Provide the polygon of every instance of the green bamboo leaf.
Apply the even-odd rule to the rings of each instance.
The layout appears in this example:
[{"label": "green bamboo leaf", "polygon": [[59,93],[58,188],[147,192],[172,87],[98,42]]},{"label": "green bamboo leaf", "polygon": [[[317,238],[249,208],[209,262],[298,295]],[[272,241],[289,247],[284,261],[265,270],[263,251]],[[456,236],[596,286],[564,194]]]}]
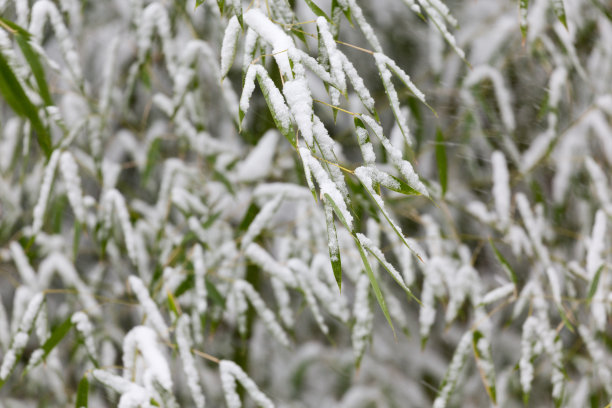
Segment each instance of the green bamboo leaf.
[{"label": "green bamboo leaf", "polygon": [[448,181],[447,174],[447,161],[446,148],[445,144],[444,137],[439,127],[436,132],[436,158],[438,167],[438,171],[439,179],[442,190],[442,196],[444,196],[447,190]]},{"label": "green bamboo leaf", "polygon": [[520,29],[522,36],[523,43],[524,43],[526,38],[528,27],[527,17],[529,0],[519,0],[519,13],[520,25]]},{"label": "green bamboo leaf", "polygon": [[367,246],[366,249],[384,268],[400,287],[402,287],[409,297],[417,301],[422,306],[422,302],[408,289],[403,281],[397,279],[394,273],[390,270],[388,262],[384,259],[381,259],[377,253]]},{"label": "green bamboo leaf", "polygon": [[78,252],[80,244],[80,239],[83,227],[83,225],[79,222],[75,222],[74,230],[73,245],[73,259],[76,259]]},{"label": "green bamboo leaf", "polygon": [[168,289],[167,294],[167,298],[168,306],[170,310],[177,317],[181,315],[180,311],[175,298],[173,294]]},{"label": "green bamboo leaf", "polygon": [[236,232],[237,236],[239,236],[246,232],[249,226],[260,211],[262,209],[254,202],[252,202],[247,209],[238,227]]},{"label": "green bamboo leaf", "polygon": [[75,408],[88,408],[88,403],[89,381],[86,373],[83,377],[78,384],[76,401]]},{"label": "green bamboo leaf", "polygon": [[44,355],[43,359],[47,357],[49,353],[53,350],[66,335],[69,331],[72,328],[73,324],[71,320],[71,315],[67,319],[54,329],[50,336],[45,343],[40,347],[44,350]]},{"label": "green bamboo leaf", "polygon": [[178,286],[175,290],[174,292],[174,296],[175,298],[180,296],[185,293],[189,290],[193,289],[195,285],[195,278],[193,273],[190,273]]},{"label": "green bamboo leaf", "polygon": [[162,148],[162,142],[161,138],[157,137],[150,143],[147,153],[147,157],[145,167],[142,176],[143,183],[146,183],[150,176],[155,165],[156,164],[161,162],[162,158],[161,154]]},{"label": "green bamboo leaf", "polygon": [[331,22],[331,20],[327,14],[314,3],[314,1],[310,0],[305,0],[308,6],[314,14],[318,16],[323,17],[328,21]]},{"label": "green bamboo leaf", "polygon": [[26,60],[30,66],[39,90],[39,93],[45,105],[48,106],[54,105],[50,94],[42,64],[37,53],[33,49],[26,38],[20,35],[16,37],[18,45],[19,45]]},{"label": "green bamboo leaf", "polygon": [[591,302],[597,290],[602,271],[603,271],[605,264],[602,264],[597,270],[589,287],[587,298],[587,303]]},{"label": "green bamboo leaf", "polygon": [[345,8],[341,6],[338,0],[332,0],[332,16],[334,13],[334,9],[339,8],[345,16],[346,19],[348,20],[351,27],[355,27],[354,26],[352,19],[350,8],[348,6]]},{"label": "green bamboo leaf", "polygon": [[373,194],[377,194],[373,191],[371,191],[360,179],[360,181],[364,187],[365,192],[366,191],[385,218],[395,233],[400,239],[403,244],[422,262],[424,261],[421,256],[406,240],[399,228],[390,218],[386,210],[376,198]]},{"label": "green bamboo leaf", "polygon": [[553,8],[558,20],[563,24],[566,29],[568,29],[567,22],[566,14],[564,5],[563,0],[553,0]]},{"label": "green bamboo leaf", "polygon": [[358,239],[355,236],[354,238],[367,274],[375,294],[376,299],[387,321],[393,332],[394,338],[397,338],[395,330],[385,301],[377,281],[372,270],[364,249]]},{"label": "green bamboo leaf", "polygon": [[489,242],[492,247],[497,258],[505,272],[506,272],[511,280],[516,286],[518,283],[518,277],[516,273],[509,263],[501,253],[495,245],[491,239],[489,239]]},{"label": "green bamboo leaf", "polygon": [[10,28],[14,35],[21,50],[33,73],[39,89],[40,95],[47,106],[53,105],[53,103],[49,92],[42,65],[37,52],[35,52],[29,42],[31,35],[28,31],[11,21],[0,17],[0,22],[4,25]]},{"label": "green bamboo leaf", "polygon": [[37,109],[27,96],[16,76],[10,67],[4,56],[0,53],[0,92],[10,106],[19,116],[26,117],[30,120],[32,126],[36,133],[38,143],[45,154],[48,158],[52,151],[52,145],[50,136],[39,118]]},{"label": "green bamboo leaf", "polygon": [[225,297],[221,294],[213,283],[206,277],[205,278],[205,284],[207,291],[207,293],[212,301],[223,309],[225,306]]}]

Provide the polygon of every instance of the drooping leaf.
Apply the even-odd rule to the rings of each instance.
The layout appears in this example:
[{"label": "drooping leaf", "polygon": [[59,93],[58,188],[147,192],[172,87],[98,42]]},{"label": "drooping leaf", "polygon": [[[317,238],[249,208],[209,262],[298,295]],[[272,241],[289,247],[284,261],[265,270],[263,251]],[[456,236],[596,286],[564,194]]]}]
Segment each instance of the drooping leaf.
[{"label": "drooping leaf", "polygon": [[442,196],[446,195],[447,187],[447,161],[446,148],[445,144],[444,137],[439,127],[436,132],[436,158],[437,162],[439,179],[442,191]]},{"label": "drooping leaf", "polygon": [[395,339],[396,337],[396,333],[384,298],[370,264],[367,258],[367,256],[363,247],[356,237],[354,239],[358,249],[365,269],[369,279],[378,303],[387,321],[393,332]]},{"label": "drooping leaf", "polygon": [[315,4],[313,0],[305,0],[308,6],[315,15],[322,17],[331,22],[331,20],[327,14]]},{"label": "drooping leaf", "polygon": [[587,296],[587,303],[591,302],[596,292],[598,287],[601,274],[604,269],[605,264],[602,264],[597,270],[590,284]]},{"label": "drooping leaf", "polygon": [[523,43],[524,43],[526,38],[528,27],[527,15],[528,13],[528,6],[529,0],[519,0],[519,15],[520,27],[522,38]]},{"label": "drooping leaf", "polygon": [[353,231],[350,229],[348,224],[341,211],[329,194],[325,193],[324,196],[326,199],[326,201],[330,203],[334,212],[338,218],[348,231],[352,233]]},{"label": "drooping leaf", "polygon": [[71,315],[65,320],[52,331],[51,335],[42,346],[44,353],[43,360],[53,350],[72,328],[73,324],[71,320]]},{"label": "drooping leaf", "polygon": [[516,287],[518,283],[518,278],[514,270],[509,263],[501,253],[495,245],[491,239],[489,241],[491,246],[493,249],[496,256],[502,267],[507,274]]},{"label": "drooping leaf", "polygon": [[295,149],[297,146],[295,136],[295,132],[292,123],[283,120],[276,108],[275,101],[282,101],[284,104],[284,99],[274,98],[271,93],[280,92],[276,89],[267,88],[268,81],[267,81],[259,75],[257,77],[259,84],[273,119],[277,128]]},{"label": "drooping leaf", "polygon": [[52,144],[50,135],[40,119],[38,113],[36,106],[31,102],[8,63],[4,56],[0,53],[0,92],[10,106],[18,115],[29,119],[32,126],[36,133],[38,144],[48,158],[51,154],[52,150]]},{"label": "drooping leaf", "polygon": [[180,308],[174,296],[171,291],[167,290],[167,300],[170,311],[177,317],[181,315]]},{"label": "drooping leaf", "polygon": [[566,29],[568,29],[567,22],[566,14],[564,5],[563,0],[552,0],[553,6],[553,8],[558,20],[563,24]]},{"label": "drooping leaf", "polygon": [[28,31],[11,21],[0,17],[0,22],[11,29],[23,54],[32,71],[39,89],[40,94],[46,106],[53,105],[53,102],[50,94],[42,65],[37,52],[32,47],[29,42],[31,35]]},{"label": "drooping leaf", "polygon": [[330,204],[325,201],[325,209],[328,238],[329,255],[335,279],[339,289],[341,292],[342,280],[342,276],[341,257],[339,248],[336,228],[333,216],[333,209]]},{"label": "drooping leaf", "polygon": [[76,401],[75,406],[77,408],[87,408],[88,406],[89,381],[87,374],[83,376],[78,385]]}]

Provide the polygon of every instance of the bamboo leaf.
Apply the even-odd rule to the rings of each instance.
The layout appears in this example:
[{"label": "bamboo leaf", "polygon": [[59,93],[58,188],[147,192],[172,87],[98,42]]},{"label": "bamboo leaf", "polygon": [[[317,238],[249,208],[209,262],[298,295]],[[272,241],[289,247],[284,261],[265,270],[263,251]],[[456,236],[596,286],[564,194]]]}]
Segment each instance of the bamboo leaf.
[{"label": "bamboo leaf", "polygon": [[602,264],[598,269],[595,274],[593,278],[589,287],[587,298],[587,303],[591,302],[597,290],[602,271],[603,271],[605,264]]},{"label": "bamboo leaf", "polygon": [[33,73],[39,89],[40,95],[47,106],[53,105],[53,103],[50,95],[42,66],[37,52],[35,52],[29,42],[31,35],[28,31],[11,21],[0,17],[0,22],[4,25],[9,27],[13,32],[20,48]]},{"label": "bamboo leaf", "polygon": [[328,246],[330,259],[335,279],[340,292],[341,291],[342,279],[341,257],[338,242],[337,233],[333,216],[333,209],[326,199],[325,204],[325,209],[328,238]]},{"label": "bamboo leaf", "polygon": [[167,290],[167,299],[169,309],[173,312],[172,313],[177,317],[181,315],[179,307],[174,296],[171,291]]},{"label": "bamboo leaf", "polygon": [[553,8],[558,20],[563,24],[566,29],[568,29],[567,22],[566,14],[564,5],[563,0],[553,0]]},{"label": "bamboo leaf", "polygon": [[36,132],[38,144],[48,158],[52,151],[52,145],[50,136],[39,118],[37,109],[27,96],[16,76],[10,67],[4,56],[0,53],[0,92],[10,106],[19,116],[26,117],[30,120],[32,126]]},{"label": "bamboo leaf", "polygon": [[315,4],[313,0],[305,0],[308,6],[315,15],[322,17],[324,17],[326,20],[331,22],[331,20],[327,14]]},{"label": "bamboo leaf", "polygon": [[495,245],[491,239],[488,240],[493,249],[498,260],[502,266],[502,267],[507,274],[516,287],[518,283],[518,278],[516,273],[509,263],[501,253]]},{"label": "bamboo leaf", "polygon": [[225,306],[225,298],[219,291],[213,283],[207,278],[205,278],[205,284],[207,292],[207,293],[213,302],[222,308],[226,307]]},{"label": "bamboo leaf", "polygon": [[353,232],[349,227],[347,222],[346,221],[339,208],[332,198],[327,193],[323,195],[326,199],[331,205],[335,213],[338,218],[348,231],[352,233]]},{"label": "bamboo leaf", "polygon": [[75,408],[88,408],[89,381],[86,373],[83,377],[78,384],[76,401]]},{"label": "bamboo leaf", "polygon": [[405,283],[401,280],[397,274],[397,271],[391,271],[390,265],[386,259],[381,258],[382,252],[378,253],[372,249],[366,246],[367,251],[376,258],[376,259],[396,282],[399,286],[403,288],[407,295],[411,298],[415,300],[420,304],[422,304],[420,300],[406,287]]},{"label": "bamboo leaf", "polygon": [[[280,91],[276,87],[272,88],[268,88],[267,85],[271,85],[271,78],[263,78],[258,72],[257,78],[261,89],[271,114],[277,128],[290,143],[295,148],[297,148],[295,137],[295,133],[291,121],[286,121],[281,117],[282,113],[278,111],[275,102],[282,102],[284,105],[284,100],[281,95],[279,99]],[[279,95],[272,95],[278,93]]]},{"label": "bamboo leaf", "polygon": [[30,66],[39,90],[39,93],[45,105],[50,107],[53,103],[48,87],[43,67],[37,53],[33,49],[29,43],[29,41],[21,35],[16,36],[18,45],[19,45],[26,60]]},{"label": "bamboo leaf", "polygon": [[527,17],[528,11],[528,6],[529,0],[519,0],[519,11],[520,29],[523,43],[524,43],[526,38],[528,27]]},{"label": "bamboo leaf", "polygon": [[411,196],[420,196],[423,194],[413,188],[403,180],[392,175],[388,174],[388,176],[394,180],[397,184],[380,182],[380,184],[386,188],[393,191],[406,195]]},{"label": "bamboo leaf", "polygon": [[73,326],[70,315],[67,319],[54,329],[50,336],[45,343],[40,347],[44,350],[44,355],[43,359],[47,357],[49,354],[59,343],[66,335]]},{"label": "bamboo leaf", "polygon": [[396,333],[384,298],[377,281],[372,270],[366,254],[363,247],[356,237],[354,239],[358,248],[363,263],[370,282],[375,294],[376,299],[387,321],[393,332],[395,339],[396,337]]},{"label": "bamboo leaf", "polygon": [[436,134],[436,158],[438,167],[438,171],[439,179],[442,190],[442,197],[446,194],[448,182],[447,179],[447,161],[446,148],[443,135],[440,129],[438,127]]},{"label": "bamboo leaf", "polygon": [[575,333],[575,330],[564,309],[562,305],[557,308],[560,315],[564,324],[570,332]]}]

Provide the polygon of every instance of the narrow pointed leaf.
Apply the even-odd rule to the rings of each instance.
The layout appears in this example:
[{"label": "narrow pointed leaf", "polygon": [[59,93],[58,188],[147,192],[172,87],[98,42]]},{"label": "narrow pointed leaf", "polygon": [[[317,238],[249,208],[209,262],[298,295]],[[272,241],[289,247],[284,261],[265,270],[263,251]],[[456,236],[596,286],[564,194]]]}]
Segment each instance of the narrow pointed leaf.
[{"label": "narrow pointed leaf", "polygon": [[566,14],[564,5],[563,0],[553,0],[553,8],[558,20],[563,24],[566,29],[568,29],[567,22]]},{"label": "narrow pointed leaf", "polygon": [[89,381],[87,375],[84,375],[78,384],[76,401],[75,408],[88,408]]},{"label": "narrow pointed leaf", "polygon": [[602,272],[604,268],[604,267],[603,263],[597,270],[589,287],[587,298],[587,303],[591,302],[597,290],[597,289],[601,275]]},{"label": "narrow pointed leaf", "polygon": [[326,199],[331,205],[335,213],[338,218],[348,231],[352,233],[353,232],[349,227],[345,219],[337,205],[334,201],[329,194],[323,194]]},{"label": "narrow pointed leaf", "polygon": [[326,20],[331,21],[331,20],[327,14],[320,8],[315,4],[313,0],[305,0],[306,3],[313,13],[318,16],[324,17]]},{"label": "narrow pointed leaf", "polygon": [[37,83],[40,93],[40,95],[47,106],[52,105],[53,103],[50,95],[42,65],[38,55],[29,43],[31,35],[28,31],[11,21],[0,17],[0,22],[11,29],[23,54],[31,69]]},{"label": "narrow pointed leaf", "polygon": [[328,238],[328,246],[330,259],[335,279],[339,289],[341,292],[342,280],[341,258],[338,243],[337,233],[333,217],[333,208],[326,201],[325,204],[326,208],[325,209]]},{"label": "narrow pointed leaf", "polygon": [[394,327],[385,301],[377,281],[371,268],[371,266],[367,258],[367,256],[363,247],[357,238],[355,238],[356,244],[361,256],[364,266],[372,287],[374,291],[377,301],[388,323],[392,330],[395,338],[396,336]]},{"label": "narrow pointed leaf", "polygon": [[40,120],[36,106],[31,102],[8,63],[2,54],[0,54],[0,92],[12,109],[20,116],[27,117],[30,121],[32,126],[36,133],[38,142],[45,155],[49,157],[52,150],[52,145],[50,136]]},{"label": "narrow pointed leaf", "polygon": [[446,148],[443,135],[440,129],[438,127],[436,134],[436,158],[437,162],[439,179],[442,191],[442,197],[446,194],[448,182],[447,179],[447,161]]},{"label": "narrow pointed leaf", "polygon": [[514,270],[509,263],[501,253],[495,245],[491,239],[489,241],[494,251],[497,258],[505,272],[506,272],[511,280],[516,286],[518,283],[518,278]]},{"label": "narrow pointed leaf", "polygon": [[526,37],[528,28],[527,16],[528,12],[528,6],[529,0],[519,0],[519,12],[520,28],[523,42],[525,42]]},{"label": "narrow pointed leaf", "polygon": [[44,357],[48,356],[48,355],[66,335],[73,326],[70,316],[63,322],[53,330],[52,334],[42,346],[44,353]]}]

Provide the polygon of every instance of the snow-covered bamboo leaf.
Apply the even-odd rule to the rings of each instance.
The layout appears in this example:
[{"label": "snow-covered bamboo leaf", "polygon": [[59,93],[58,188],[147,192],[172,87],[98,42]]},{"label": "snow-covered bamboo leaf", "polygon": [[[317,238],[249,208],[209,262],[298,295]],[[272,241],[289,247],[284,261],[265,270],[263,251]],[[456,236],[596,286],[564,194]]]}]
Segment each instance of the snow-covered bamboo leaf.
[{"label": "snow-covered bamboo leaf", "polygon": [[328,249],[333,272],[339,290],[341,291],[342,283],[342,275],[341,256],[339,248],[337,233],[335,223],[333,217],[333,211],[332,204],[328,203],[326,197],[325,204],[325,214],[328,238]]},{"label": "snow-covered bamboo leaf", "polygon": [[225,31],[221,49],[221,58],[220,73],[221,79],[225,77],[229,71],[233,63],[241,29],[237,16],[232,16],[229,21]]},{"label": "snow-covered bamboo leaf", "polygon": [[382,198],[373,189],[371,173],[369,169],[362,167],[360,167],[355,170],[355,174],[358,178],[387,221],[391,227],[406,247],[410,249],[419,260],[423,261],[423,256],[418,250],[418,249],[408,243],[405,238],[400,228],[391,218],[384,206]]},{"label": "snow-covered bamboo leaf", "polygon": [[495,376],[495,371],[491,353],[489,341],[480,330],[474,330],[472,340],[472,345],[477,364],[481,372],[482,380],[491,401],[495,406],[497,403]]},{"label": "snow-covered bamboo leaf", "polygon": [[240,99],[239,122],[241,123],[249,107],[251,97],[255,87],[254,83],[255,77],[257,79],[267,104],[276,126],[292,145],[296,147],[295,135],[291,119],[291,115],[289,110],[282,95],[268,74],[264,67],[259,64],[252,64],[249,68],[246,74],[243,88],[243,92]]},{"label": "snow-covered bamboo leaf", "polygon": [[410,297],[418,301],[418,299],[413,295],[411,291],[406,285],[401,276],[393,266],[387,261],[382,252],[373,242],[364,235],[358,232],[356,235],[362,246],[364,248],[371,254],[375,257],[378,262],[384,267],[391,276],[406,293]]},{"label": "snow-covered bamboo leaf", "polygon": [[352,230],[346,220],[344,216],[344,212],[340,210],[338,206],[329,194],[325,193],[324,195],[326,202],[328,202],[331,206],[334,212],[345,228],[350,232],[352,232]]},{"label": "snow-covered bamboo leaf", "polygon": [[232,361],[226,360],[220,360],[219,367],[221,380],[226,402],[228,408],[240,408],[242,405],[239,395],[236,390],[236,381],[238,381],[245,389],[254,401],[262,408],[273,408],[274,404],[266,395],[261,392],[255,383],[237,364]]},{"label": "snow-covered bamboo leaf", "polygon": [[4,354],[0,371],[0,388],[5,384],[7,379],[17,364],[26,346],[38,315],[44,302],[44,294],[39,292],[32,297],[23,313],[16,332],[12,338],[10,347]]},{"label": "snow-covered bamboo leaf", "polygon": [[457,384],[461,372],[464,367],[469,354],[472,341],[472,333],[468,331],[462,337],[454,352],[451,362],[442,382],[440,386],[440,390],[436,399],[433,405],[434,408],[445,408],[450,397]]}]

